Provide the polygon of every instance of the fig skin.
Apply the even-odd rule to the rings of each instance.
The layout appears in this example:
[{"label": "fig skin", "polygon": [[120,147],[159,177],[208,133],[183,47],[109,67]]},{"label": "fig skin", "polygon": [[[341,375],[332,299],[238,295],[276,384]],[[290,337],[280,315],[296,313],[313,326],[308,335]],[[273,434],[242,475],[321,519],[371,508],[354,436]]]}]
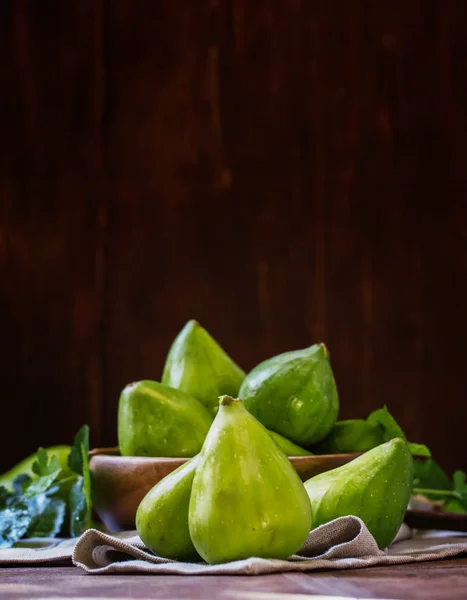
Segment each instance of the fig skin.
[{"label": "fig skin", "polygon": [[327,349],[324,344],[317,344],[307,348],[278,355],[259,364],[248,374],[239,391],[239,396],[244,402],[246,408],[267,428],[280,434],[300,446],[309,447],[319,442],[329,434],[337,419],[339,407],[338,393],[330,363]]},{"label": "fig skin", "polygon": [[299,550],[309,534],[311,522],[310,504],[302,482],[286,456],[276,445],[265,428],[246,410],[241,401],[227,396],[222,396],[218,413],[203,446],[194,478],[189,510],[189,528],[192,541],[200,556],[209,563],[214,564],[254,557],[285,559]]},{"label": "fig skin", "polygon": [[301,447],[284,437],[277,433],[273,431],[269,431],[270,436],[276,444],[288,457],[303,456],[313,456],[312,452],[309,451]]},{"label": "fig skin", "polygon": [[189,534],[188,519],[189,504],[193,480],[199,457],[198,455],[179,467],[159,482],[148,492],[139,505],[136,515],[136,528],[141,539],[146,546],[158,556],[174,560],[187,561],[201,560],[194,547]]},{"label": "fig skin", "polygon": [[237,395],[241,384],[246,374],[227,354],[208,332],[196,320],[190,320],[179,333],[170,347],[162,375],[162,383],[181,390],[196,397],[214,416],[218,409],[218,397],[223,394]]},{"label": "fig skin", "polygon": [[120,451],[123,456],[176,457],[192,457],[200,451],[213,419],[207,410],[195,397],[157,382],[148,380],[142,380],[125,387],[120,396],[118,414],[118,436]]},{"label": "fig skin", "polygon": [[353,515],[361,518],[375,539],[380,549],[386,548],[393,540],[402,524],[411,494],[413,479],[413,459],[406,442],[399,437],[376,447],[345,465],[314,477],[305,482],[305,487],[310,499],[313,518],[313,529],[340,516]]}]

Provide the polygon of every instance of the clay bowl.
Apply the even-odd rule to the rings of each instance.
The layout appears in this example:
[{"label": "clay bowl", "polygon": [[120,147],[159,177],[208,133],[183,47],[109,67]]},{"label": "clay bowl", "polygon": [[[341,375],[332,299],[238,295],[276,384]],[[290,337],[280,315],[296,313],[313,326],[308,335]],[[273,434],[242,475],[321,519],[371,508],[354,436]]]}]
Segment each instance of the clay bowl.
[{"label": "clay bowl", "polygon": [[[96,513],[108,530],[112,532],[134,529],[136,510],[143,497],[154,485],[189,459],[179,458],[122,457],[117,448],[92,449],[90,467],[93,484],[93,502]],[[312,456],[289,457],[292,464],[303,481],[315,475],[344,465],[361,454],[344,454]]]}]

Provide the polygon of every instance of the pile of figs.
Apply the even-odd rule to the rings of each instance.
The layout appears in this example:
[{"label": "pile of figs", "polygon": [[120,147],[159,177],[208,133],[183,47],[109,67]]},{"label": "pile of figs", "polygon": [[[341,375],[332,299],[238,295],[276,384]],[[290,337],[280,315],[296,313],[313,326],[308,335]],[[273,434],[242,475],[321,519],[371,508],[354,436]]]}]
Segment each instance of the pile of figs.
[{"label": "pile of figs", "polygon": [[[338,421],[339,399],[328,351],[323,343],[269,358],[246,374],[197,321],[189,321],[171,345],[160,382],[144,380],[126,386],[119,397],[118,435],[121,454],[125,456],[184,457],[189,460],[154,486],[143,499],[136,514],[136,529],[145,545],[158,556],[181,561],[204,561],[214,564],[254,557],[287,559],[301,548],[311,530],[340,516],[355,515],[362,519],[382,550],[390,544],[402,523],[411,493],[413,477],[413,459],[406,441],[399,437],[383,443],[376,427],[361,420]],[[318,475],[303,483],[287,457],[317,453],[353,451],[365,452],[346,465]]]}]

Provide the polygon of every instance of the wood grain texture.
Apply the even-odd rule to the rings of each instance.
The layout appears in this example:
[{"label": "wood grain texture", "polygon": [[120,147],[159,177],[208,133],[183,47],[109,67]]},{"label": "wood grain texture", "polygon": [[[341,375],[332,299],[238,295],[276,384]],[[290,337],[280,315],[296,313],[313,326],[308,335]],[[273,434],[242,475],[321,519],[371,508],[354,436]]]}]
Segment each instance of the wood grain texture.
[{"label": "wood grain texture", "polygon": [[23,599],[66,597],[79,598],[129,598],[179,600],[204,598],[270,600],[317,596],[326,597],[377,598],[413,600],[423,598],[436,600],[441,597],[448,597],[453,600],[465,599],[465,588],[467,584],[467,559],[458,559],[397,566],[377,567],[349,570],[316,572],[312,574],[290,573],[256,576],[174,576],[160,575],[156,577],[128,575],[114,575],[107,577],[91,577],[76,567],[2,568],[0,583],[0,594]]},{"label": "wood grain texture", "polygon": [[2,70],[1,215],[0,288],[2,347],[2,468],[41,445],[71,442],[80,423],[88,422],[95,433],[100,429],[101,374],[98,329],[100,318],[99,198],[103,190],[101,128],[102,83],[100,70],[101,26],[100,4],[92,0],[68,4],[48,0],[40,3],[20,1],[2,3]]},{"label": "wood grain texture", "polygon": [[467,468],[465,453],[467,290],[467,78],[466,3],[462,0],[337,1],[271,0],[191,0],[47,1],[8,0],[0,6],[1,108],[0,318],[5,414],[12,431],[0,439],[1,469],[38,445],[66,440],[84,420],[91,422],[94,444],[116,443],[116,410],[120,389],[131,380],[159,377],[170,341],[189,318],[198,318],[245,369],[274,354],[323,340],[328,345],[340,393],[342,418],[361,417],[385,403],[413,440],[426,442],[446,469]]}]

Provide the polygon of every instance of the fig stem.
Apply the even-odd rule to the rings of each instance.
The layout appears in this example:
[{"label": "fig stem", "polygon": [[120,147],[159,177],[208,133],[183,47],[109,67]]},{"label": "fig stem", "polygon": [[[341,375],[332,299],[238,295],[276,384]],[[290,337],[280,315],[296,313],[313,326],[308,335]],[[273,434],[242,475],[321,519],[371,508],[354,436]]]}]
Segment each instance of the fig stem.
[{"label": "fig stem", "polygon": [[219,396],[219,405],[222,406],[228,406],[234,403],[241,402],[241,400],[232,397],[228,395],[221,395],[223,396]]}]

